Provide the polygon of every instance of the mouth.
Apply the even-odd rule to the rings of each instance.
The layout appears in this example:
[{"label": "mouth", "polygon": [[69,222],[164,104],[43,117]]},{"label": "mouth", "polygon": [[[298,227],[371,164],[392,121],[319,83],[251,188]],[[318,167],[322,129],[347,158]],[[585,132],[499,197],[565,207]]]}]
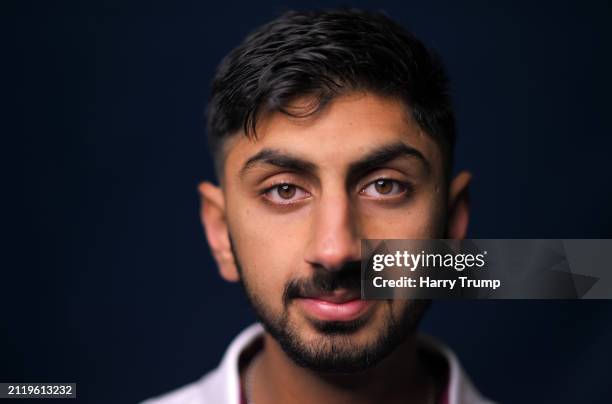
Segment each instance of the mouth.
[{"label": "mouth", "polygon": [[350,321],[355,320],[366,314],[373,305],[375,301],[362,300],[359,291],[340,290],[336,290],[332,292],[299,297],[295,299],[298,304],[308,316],[318,320],[327,321]]}]

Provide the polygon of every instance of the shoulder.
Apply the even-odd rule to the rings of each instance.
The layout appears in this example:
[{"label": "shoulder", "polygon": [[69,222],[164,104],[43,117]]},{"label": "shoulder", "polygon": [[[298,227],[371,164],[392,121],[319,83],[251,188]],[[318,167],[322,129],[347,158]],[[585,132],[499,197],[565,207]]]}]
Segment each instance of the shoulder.
[{"label": "shoulder", "polygon": [[224,389],[224,382],[220,367],[203,376],[202,378],[163,395],[145,400],[140,404],[214,404],[222,401],[220,395]]},{"label": "shoulder", "polygon": [[240,387],[238,363],[240,355],[243,351],[263,334],[263,328],[258,324],[254,324],[240,333],[228,347],[219,366],[199,379],[182,387],[159,396],[145,400],[140,404],[198,404],[239,403],[239,395]]},{"label": "shoulder", "polygon": [[459,360],[453,351],[446,345],[439,340],[431,336],[419,334],[419,343],[421,348],[437,353],[445,358],[448,368],[448,377],[446,391],[449,404],[495,404],[495,402],[484,397],[475,386],[463,368]]}]

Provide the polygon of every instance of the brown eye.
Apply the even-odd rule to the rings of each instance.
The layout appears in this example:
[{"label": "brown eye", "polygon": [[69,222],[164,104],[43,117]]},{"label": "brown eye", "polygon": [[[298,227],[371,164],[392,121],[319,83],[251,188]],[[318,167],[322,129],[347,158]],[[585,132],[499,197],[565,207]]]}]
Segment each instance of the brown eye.
[{"label": "brown eye", "polygon": [[288,184],[281,184],[283,185],[278,186],[277,191],[278,195],[283,199],[290,199],[295,196],[296,192],[296,187],[292,185]]},{"label": "brown eye", "polygon": [[394,185],[392,181],[381,179],[382,180],[377,180],[375,183],[375,188],[378,193],[385,195],[390,193],[393,189],[393,185]]},{"label": "brown eye", "polygon": [[363,189],[360,192],[362,195],[373,198],[380,198],[378,199],[391,198],[396,197],[407,193],[408,189],[408,185],[392,179],[380,178],[370,183]]},{"label": "brown eye", "polygon": [[296,185],[289,183],[280,183],[265,190],[262,194],[268,201],[278,205],[290,205],[309,198],[310,194],[302,188]]}]

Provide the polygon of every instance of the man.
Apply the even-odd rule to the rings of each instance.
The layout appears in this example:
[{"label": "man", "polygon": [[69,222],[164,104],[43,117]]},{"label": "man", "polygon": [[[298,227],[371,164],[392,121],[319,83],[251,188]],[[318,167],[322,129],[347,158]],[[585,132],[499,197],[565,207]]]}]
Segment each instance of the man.
[{"label": "man", "polygon": [[209,137],[221,186],[206,182],[200,185],[203,222],[209,244],[224,280],[241,283],[261,323],[246,329],[230,346],[220,366],[200,380],[147,403],[451,403],[487,403],[470,383],[451,351],[439,343],[416,333],[417,326],[429,303],[423,300],[360,300],[360,239],[394,239],[465,238],[468,221],[468,172],[450,178],[455,133],[454,120],[445,72],[439,60],[418,40],[383,15],[346,10],[321,12],[289,13],[255,31],[223,60],[215,77],[208,113]]}]

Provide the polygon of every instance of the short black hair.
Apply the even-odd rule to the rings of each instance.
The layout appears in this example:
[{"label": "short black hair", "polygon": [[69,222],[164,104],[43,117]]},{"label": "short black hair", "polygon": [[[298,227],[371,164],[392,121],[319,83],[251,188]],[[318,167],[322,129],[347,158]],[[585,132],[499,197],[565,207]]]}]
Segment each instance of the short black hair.
[{"label": "short black hair", "polygon": [[[294,116],[307,116],[319,110],[335,97],[354,91],[364,91],[400,99],[405,102],[418,125],[438,142],[445,158],[446,172],[450,174],[455,137],[455,121],[449,89],[449,80],[440,58],[412,34],[383,14],[351,9],[299,12],[288,12],[255,30],[222,60],[214,77],[211,96],[207,111],[208,139],[218,176],[222,178],[222,145],[227,137],[241,131],[247,136],[256,136],[256,122],[262,112],[279,111]],[[291,102],[306,95],[316,100],[314,107],[300,113],[288,108]]]}]

